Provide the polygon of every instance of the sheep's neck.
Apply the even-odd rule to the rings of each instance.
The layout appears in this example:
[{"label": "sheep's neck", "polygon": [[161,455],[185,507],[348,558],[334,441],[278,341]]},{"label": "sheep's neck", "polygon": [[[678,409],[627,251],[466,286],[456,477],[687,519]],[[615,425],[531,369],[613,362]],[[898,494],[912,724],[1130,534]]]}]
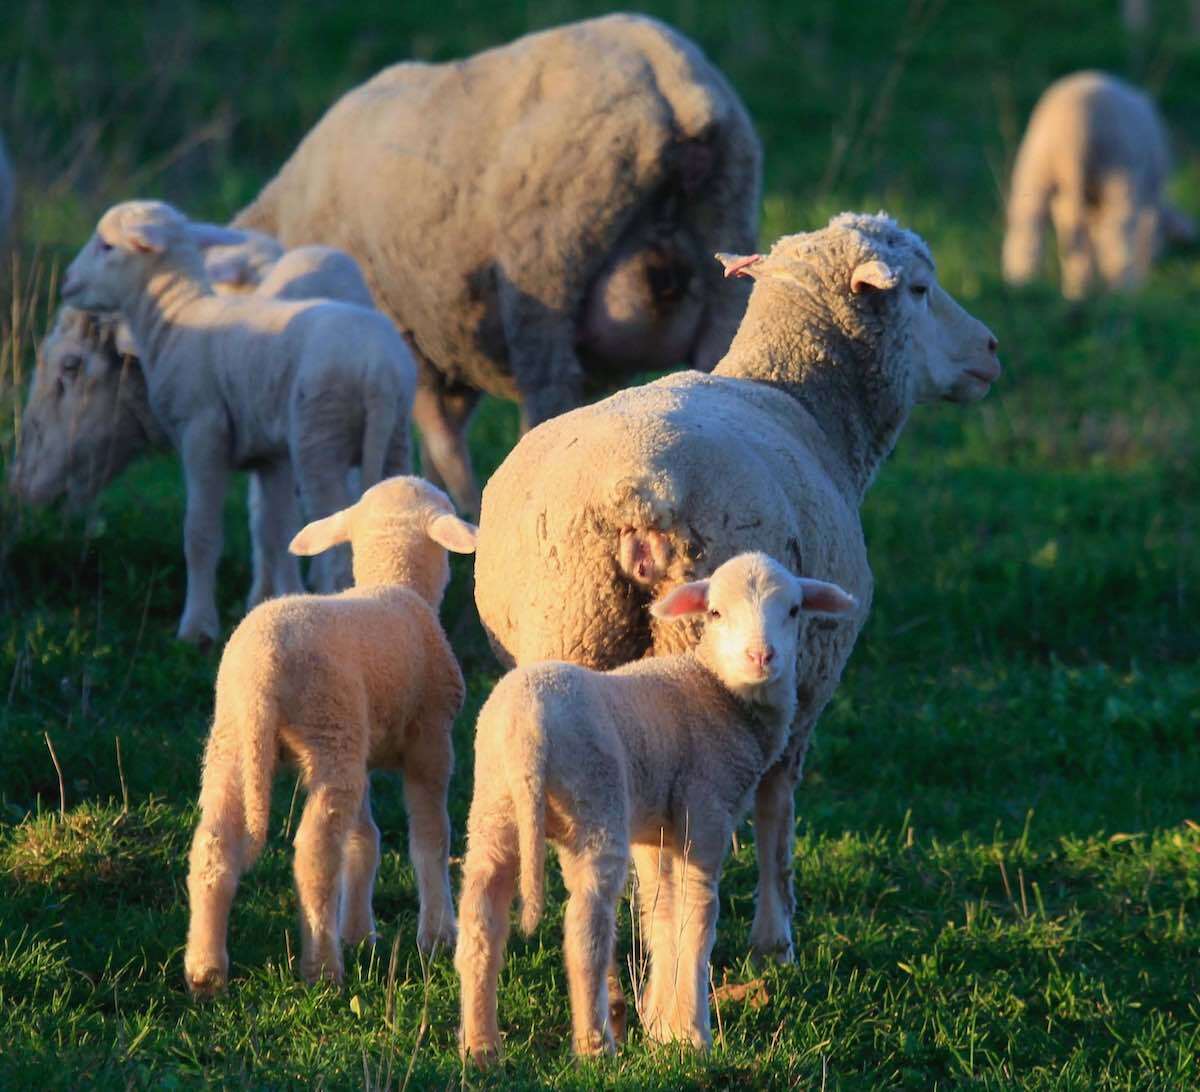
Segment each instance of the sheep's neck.
[{"label": "sheep's neck", "polygon": [[726,695],[737,711],[739,724],[747,730],[761,751],[764,770],[776,761],[785,742],[795,715],[797,701],[794,670],[785,672],[769,684],[739,687],[727,685],[721,678],[709,656],[708,650],[703,641],[690,654],[705,673],[712,677],[715,686]]},{"label": "sheep's neck", "polygon": [[790,328],[780,324],[778,313],[770,315],[770,340],[762,336],[763,324],[744,321],[725,358],[714,368],[714,374],[760,381],[779,388],[797,400],[822,429],[845,471],[845,482],[859,501],[871,484],[875,474],[890,453],[906,421],[909,407],[890,387],[881,368],[864,365],[861,359],[866,352],[879,351],[852,339],[831,323],[822,327],[819,337],[814,336],[813,325],[798,318]]},{"label": "sheep's neck", "polygon": [[170,342],[178,327],[186,326],[185,316],[188,308],[198,300],[212,293],[209,286],[190,271],[168,267],[154,272],[130,308],[123,311],[142,354],[142,364],[147,376],[151,375],[155,364]]},{"label": "sheep's neck", "polygon": [[402,556],[387,556],[387,550],[380,551],[380,557],[368,549],[353,554],[353,573],[355,586],[360,588],[401,586],[409,588],[430,604],[435,612],[439,610],[446,582],[445,574],[435,571],[437,566],[422,565],[418,560]]}]

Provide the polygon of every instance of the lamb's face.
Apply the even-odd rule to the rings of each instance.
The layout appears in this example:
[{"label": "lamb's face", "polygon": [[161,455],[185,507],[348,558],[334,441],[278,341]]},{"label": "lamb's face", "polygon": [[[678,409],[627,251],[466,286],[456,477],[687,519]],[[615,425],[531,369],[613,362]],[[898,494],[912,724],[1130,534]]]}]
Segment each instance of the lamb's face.
[{"label": "lamb's face", "polygon": [[901,321],[907,324],[909,332],[905,355],[912,381],[915,402],[927,402],[941,399],[956,402],[972,402],[983,398],[1002,371],[996,354],[997,340],[987,327],[968,313],[939,284],[932,266],[915,256],[904,269],[897,271],[898,282],[892,290]]}]

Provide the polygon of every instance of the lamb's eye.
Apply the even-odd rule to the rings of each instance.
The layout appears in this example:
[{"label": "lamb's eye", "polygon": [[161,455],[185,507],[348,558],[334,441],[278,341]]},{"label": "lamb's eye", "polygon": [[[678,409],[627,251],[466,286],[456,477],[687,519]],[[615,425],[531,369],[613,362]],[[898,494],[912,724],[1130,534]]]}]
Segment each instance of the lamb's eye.
[{"label": "lamb's eye", "polygon": [[721,616],[720,611],[716,609],[710,609],[707,616],[711,619],[719,619]]},{"label": "lamb's eye", "polygon": [[798,604],[792,606],[789,611],[789,618],[797,618],[800,609]]},{"label": "lamb's eye", "polygon": [[919,298],[927,296],[928,291],[928,285],[918,284],[914,284],[910,286],[910,290],[914,296]]},{"label": "lamb's eye", "polygon": [[97,236],[97,249],[102,252],[107,252],[112,250],[113,248],[112,244]]},{"label": "lamb's eye", "polygon": [[66,355],[61,362],[61,366],[64,373],[71,374],[76,372],[80,369],[82,362],[82,358],[77,355]]}]

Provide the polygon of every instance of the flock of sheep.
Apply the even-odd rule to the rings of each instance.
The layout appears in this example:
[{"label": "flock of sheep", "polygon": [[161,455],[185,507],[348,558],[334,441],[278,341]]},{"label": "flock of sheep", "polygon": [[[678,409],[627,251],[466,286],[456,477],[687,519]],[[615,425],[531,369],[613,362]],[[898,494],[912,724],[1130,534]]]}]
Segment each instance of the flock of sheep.
[{"label": "flock of sheep", "polygon": [[[563,939],[576,1052],[612,1051],[624,1035],[624,1003],[613,957],[616,904],[633,864],[651,971],[638,1007],[649,1037],[709,1046],[708,979],[722,864],[735,825],[753,807],[759,875],[751,943],[762,956],[792,958],[794,792],[816,720],[833,693],[870,606],[872,584],[858,508],[916,403],[981,399],[1000,374],[996,337],[941,289],[927,245],[884,215],[848,214],[754,254],[762,155],[746,111],[727,82],[685,37],[646,17],[610,16],[536,34],[454,65],[397,64],[336,102],[260,196],[227,227],[198,223],[161,201],[129,201],[109,209],[66,273],[58,318],[42,345],[9,484],[30,502],[86,504],[142,450],[170,445],[184,465],[187,588],[178,637],[206,644],[220,639],[215,593],[223,498],[233,471],[248,469],[254,577],[244,618],[222,652],[190,864],[186,985],[202,997],[228,984],[227,922],[238,881],[264,847],[276,765],[295,763],[309,792],[294,844],[305,978],[341,980],[343,945],[375,939],[372,894],[381,840],[369,805],[369,769],[401,770],[420,905],[418,947],[453,948],[462,986],[461,1051],[482,1064],[499,1056],[497,981],[515,892],[526,931],[542,913],[545,843],[555,844],[569,895]],[[1167,140],[1150,100],[1112,77],[1084,72],[1055,83],[1034,112],[1014,169],[1002,266],[1011,282],[1037,274],[1047,219],[1058,237],[1064,296],[1083,295],[1097,273],[1112,288],[1137,284],[1163,240],[1190,236],[1192,225],[1163,199]],[[447,552],[475,553],[476,606],[497,654],[508,668],[478,717],[474,789],[457,921],[449,882],[451,727],[464,702],[463,676],[437,615],[449,575]],[[523,437],[479,495],[464,438],[482,392],[520,401]],[[686,363],[692,368],[578,409],[586,395],[634,374]],[[418,426],[423,479],[410,475],[410,419]],[[312,556],[314,594],[304,594],[297,556]],[[12,200],[0,152],[0,212]]]}]

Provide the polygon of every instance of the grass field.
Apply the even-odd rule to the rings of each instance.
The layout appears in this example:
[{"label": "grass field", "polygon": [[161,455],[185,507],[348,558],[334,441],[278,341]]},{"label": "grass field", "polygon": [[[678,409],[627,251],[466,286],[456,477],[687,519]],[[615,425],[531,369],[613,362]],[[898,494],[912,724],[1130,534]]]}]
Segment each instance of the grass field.
[{"label": "grass field", "polygon": [[[1187,34],[1183,1],[1155,4],[1159,23],[1136,39],[1119,28],[1117,0],[1010,3],[665,0],[649,9],[690,33],[731,76],[753,113],[768,151],[764,239],[822,224],[831,210],[884,207],[928,237],[946,286],[998,333],[1007,374],[982,406],[919,409],[863,513],[877,582],[876,607],[818,735],[798,801],[796,965],[759,970],[745,960],[755,872],[749,824],[727,869],[713,978],[754,987],[720,1003],[711,1057],[649,1050],[636,1034],[616,1061],[573,1062],[560,951],[561,883],[539,933],[513,942],[500,984],[506,1063],[486,1078],[461,1070],[454,1044],[458,987],[446,959],[423,968],[415,953],[415,895],[398,784],[378,776],[374,792],[386,849],[375,903],[384,938],[375,953],[349,954],[345,988],[306,989],[297,979],[289,844],[291,777],[277,785],[275,835],[234,905],[232,989],[212,1005],[192,1005],[181,982],[185,860],[216,661],[171,639],[182,596],[181,485],[172,459],[144,461],[106,492],[88,521],[0,504],[0,1088],[469,1087],[1174,1089],[1200,1086],[1200,273],[1195,254],[1172,254],[1138,295],[1067,308],[1047,283],[1016,294],[999,283],[1000,197],[1022,123],[1042,86],[1059,74],[1093,65],[1128,75],[1156,92],[1179,143],[1174,196],[1200,213],[1200,40]],[[334,96],[396,58],[450,58],[602,8],[566,0],[432,5],[397,2],[87,4],[17,0],[0,22],[0,123],[23,180],[20,232],[0,307],[0,472],[11,455],[22,384],[52,305],[51,279],[110,201],[163,195],[199,215],[224,218],[249,198]],[[470,608],[470,565],[459,563],[443,615],[470,681],[451,802],[458,854],[471,784],[473,718],[498,674]],[[249,578],[241,497],[229,500],[221,608],[231,628]],[[490,472],[516,439],[514,407],[488,402],[472,433],[477,465]],[[621,953],[631,947],[628,909],[621,916]]]}]

